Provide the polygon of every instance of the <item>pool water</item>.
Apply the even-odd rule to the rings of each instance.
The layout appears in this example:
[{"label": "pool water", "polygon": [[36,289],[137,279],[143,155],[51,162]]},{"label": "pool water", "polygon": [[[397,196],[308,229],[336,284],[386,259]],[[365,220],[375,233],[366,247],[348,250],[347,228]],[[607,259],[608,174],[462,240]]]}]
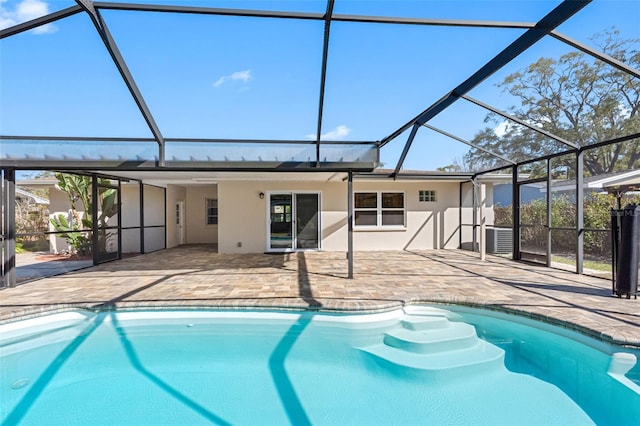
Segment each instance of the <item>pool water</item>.
[{"label": "pool water", "polygon": [[284,424],[345,425],[504,424],[533,425],[636,424],[640,414],[640,387],[635,381],[637,367],[632,353],[548,326],[495,313],[459,308],[410,307],[393,312],[365,315],[339,315],[277,312],[163,311],[102,313],[70,312],[1,326],[0,418],[4,424],[90,425],[179,424],[267,425]]}]

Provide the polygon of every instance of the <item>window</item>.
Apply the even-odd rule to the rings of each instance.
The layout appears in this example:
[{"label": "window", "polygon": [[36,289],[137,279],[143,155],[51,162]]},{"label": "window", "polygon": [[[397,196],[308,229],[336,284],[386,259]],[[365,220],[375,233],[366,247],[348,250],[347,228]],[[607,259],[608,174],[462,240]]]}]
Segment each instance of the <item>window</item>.
[{"label": "window", "polygon": [[405,226],[404,193],[396,192],[359,192],[354,194],[354,225],[358,227],[372,227]]},{"label": "window", "polygon": [[437,201],[437,197],[436,192],[435,190],[420,190],[419,193],[419,201],[422,202],[435,202]]},{"label": "window", "polygon": [[206,225],[218,225],[218,201],[215,199],[206,199]]}]

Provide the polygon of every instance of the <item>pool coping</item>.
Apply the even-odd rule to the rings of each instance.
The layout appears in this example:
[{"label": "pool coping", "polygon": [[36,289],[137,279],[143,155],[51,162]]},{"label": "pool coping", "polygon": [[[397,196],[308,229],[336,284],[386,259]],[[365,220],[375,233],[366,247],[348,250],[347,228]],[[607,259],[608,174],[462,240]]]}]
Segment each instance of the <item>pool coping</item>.
[{"label": "pool coping", "polygon": [[229,299],[221,300],[216,303],[194,303],[187,301],[178,303],[138,302],[127,302],[105,303],[90,305],[86,303],[70,303],[27,308],[23,313],[19,313],[11,317],[0,320],[0,325],[36,318],[48,315],[73,311],[85,311],[95,313],[108,312],[155,311],[176,311],[209,310],[223,311],[238,310],[293,312],[311,312],[329,314],[372,314],[388,312],[410,306],[430,305],[443,306],[456,306],[480,309],[512,315],[523,318],[562,328],[619,348],[640,350],[640,338],[635,341],[625,338],[621,339],[613,335],[604,333],[570,321],[559,319],[550,315],[544,315],[521,309],[517,309],[489,303],[481,303],[453,298],[449,300],[442,298],[413,298],[409,300],[382,303],[378,301],[366,300],[331,300],[335,307],[325,305],[321,307],[303,306],[305,302],[298,304],[290,303],[280,303],[282,299],[275,298],[270,300],[261,299],[259,303],[249,303],[244,299]]}]

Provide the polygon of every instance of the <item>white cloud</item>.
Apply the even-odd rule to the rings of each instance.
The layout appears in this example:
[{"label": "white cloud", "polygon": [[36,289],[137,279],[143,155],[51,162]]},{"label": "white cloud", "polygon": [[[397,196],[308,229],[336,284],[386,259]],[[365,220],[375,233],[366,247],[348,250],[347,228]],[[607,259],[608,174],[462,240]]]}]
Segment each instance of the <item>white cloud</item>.
[{"label": "white cloud", "polygon": [[534,122],[530,120],[526,120],[527,123],[535,126],[542,129],[543,128],[545,123],[550,123],[552,122],[551,118],[547,117],[541,117],[540,116],[539,121]]},{"label": "white cloud", "polygon": [[6,12],[2,9],[0,9],[0,29],[3,29],[16,25],[17,22],[13,19],[7,16]]},{"label": "white cloud", "polygon": [[[48,4],[41,0],[23,0],[16,4],[14,10],[7,10],[4,6],[0,6],[0,29],[6,28],[41,17],[49,13]],[[57,31],[57,27],[51,24],[47,24],[31,30],[35,34],[42,34],[53,33]],[[0,3],[6,3],[5,1],[1,1]]]},{"label": "white cloud", "polygon": [[494,128],[493,130],[496,135],[496,136],[501,137],[505,135],[507,131],[509,125],[509,121],[503,121]]},{"label": "white cloud", "polygon": [[[329,140],[333,141],[338,140],[342,140],[351,133],[351,129],[345,125],[339,125],[334,129],[327,132],[321,135],[320,140]],[[309,134],[305,136],[311,140],[315,140],[317,135],[313,134]]]},{"label": "white cloud", "polygon": [[229,81],[240,81],[243,83],[248,83],[252,78],[251,74],[251,70],[244,70],[242,71],[238,71],[228,75],[222,76],[212,85],[215,87],[219,87],[225,83]]}]

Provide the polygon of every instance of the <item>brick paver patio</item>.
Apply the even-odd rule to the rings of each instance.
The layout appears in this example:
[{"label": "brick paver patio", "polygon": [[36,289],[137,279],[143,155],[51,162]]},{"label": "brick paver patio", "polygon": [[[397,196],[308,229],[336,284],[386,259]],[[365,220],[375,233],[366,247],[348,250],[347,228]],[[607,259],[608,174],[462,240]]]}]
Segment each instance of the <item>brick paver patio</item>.
[{"label": "brick paver patio", "polygon": [[305,252],[286,254],[218,254],[214,247],[194,245],[159,251],[0,290],[0,323],[48,312],[70,309],[193,308],[200,307],[225,308],[310,309],[328,311],[377,311],[396,308],[413,303],[454,303],[504,310],[562,325],[614,343],[640,347],[640,300],[612,297],[610,281],[532,265],[490,256],[482,262],[477,253],[458,250],[359,252],[354,255],[354,280],[347,279],[347,262],[345,253],[327,252]]}]

